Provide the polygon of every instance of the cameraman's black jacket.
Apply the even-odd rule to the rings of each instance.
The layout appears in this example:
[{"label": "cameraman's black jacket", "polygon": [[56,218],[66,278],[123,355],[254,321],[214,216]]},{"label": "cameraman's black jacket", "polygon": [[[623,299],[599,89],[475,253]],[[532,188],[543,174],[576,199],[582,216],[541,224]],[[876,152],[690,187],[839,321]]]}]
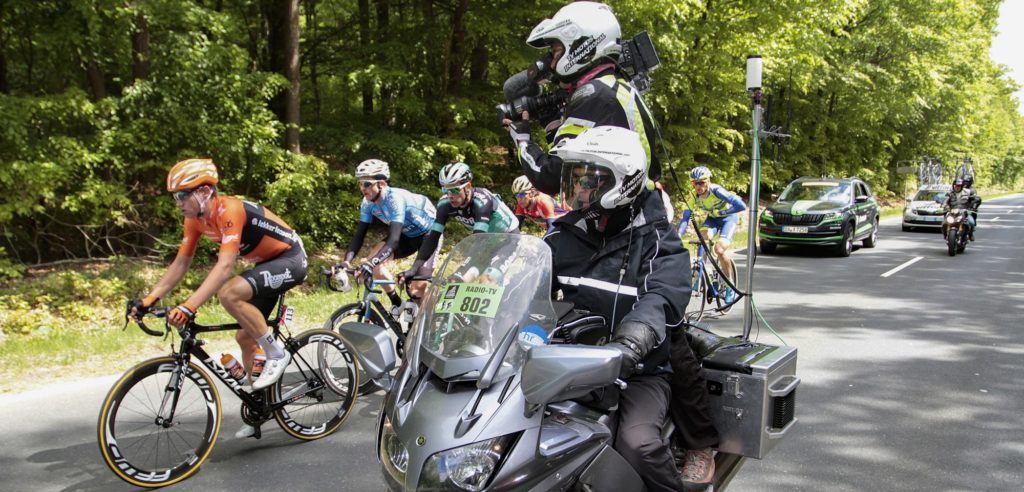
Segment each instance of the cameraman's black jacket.
[{"label": "cameraman's black jacket", "polygon": [[[567,138],[574,138],[588,128],[599,126],[613,126],[630,129],[639,133],[648,161],[648,179],[658,181],[661,175],[661,165],[656,153],[656,130],[649,110],[636,89],[624,78],[616,74],[614,66],[609,66],[575,89],[562,113],[561,124],[550,138],[552,146]],[[520,142],[518,150],[524,173],[539,191],[549,194],[559,193],[562,162],[558,157],[547,153],[535,142]]]},{"label": "cameraman's black jacket", "polygon": [[[688,251],[683,249],[679,237],[668,223],[661,201],[656,194],[644,190],[639,198],[640,210],[633,222],[632,241],[629,227],[610,237],[589,229],[588,222],[577,212],[571,212],[556,220],[553,229],[545,238],[553,253],[554,288],[563,290],[564,300],[574,302],[577,307],[604,315],[616,327],[624,320],[638,321],[653,329],[660,343],[642,359],[645,374],[669,373],[669,338],[666,331],[681,325],[685,308],[690,296],[690,259]],[[626,272],[619,286],[619,272],[627,255]],[[619,292],[614,321],[612,315],[617,288]],[[628,208],[615,213],[628,216]]]}]

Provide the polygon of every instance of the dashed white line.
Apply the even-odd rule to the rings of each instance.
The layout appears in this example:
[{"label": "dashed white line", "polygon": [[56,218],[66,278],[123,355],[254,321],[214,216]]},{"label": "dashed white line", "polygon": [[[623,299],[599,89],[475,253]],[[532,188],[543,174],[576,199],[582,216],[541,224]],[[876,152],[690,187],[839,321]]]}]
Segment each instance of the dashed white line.
[{"label": "dashed white line", "polygon": [[918,256],[880,275],[882,277],[888,277],[896,273],[924,258],[919,256]]}]

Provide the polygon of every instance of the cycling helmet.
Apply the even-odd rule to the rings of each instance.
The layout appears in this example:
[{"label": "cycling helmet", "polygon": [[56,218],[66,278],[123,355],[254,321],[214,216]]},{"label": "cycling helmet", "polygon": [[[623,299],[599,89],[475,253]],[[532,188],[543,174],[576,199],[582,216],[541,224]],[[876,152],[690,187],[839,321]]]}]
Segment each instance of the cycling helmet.
[{"label": "cycling helmet", "polygon": [[582,211],[586,216],[588,211],[609,211],[629,205],[638,197],[645,186],[647,162],[646,155],[637,132],[624,128],[611,126],[601,126],[588,129],[573,139],[565,139],[552,150],[563,161],[561,190],[565,201],[575,211]]},{"label": "cycling helmet", "polygon": [[533,29],[527,40],[527,44],[535,48],[545,48],[553,41],[559,41],[565,46],[565,51],[555,66],[556,75],[570,78],[580,74],[597,63],[601,58],[610,57],[616,61],[621,50],[618,40],[621,36],[620,25],[610,7],[600,3],[587,1],[571,3],[561,8],[552,18],[543,20]]},{"label": "cycling helmet", "polygon": [[456,162],[445,166],[440,170],[439,177],[439,182],[441,186],[454,186],[463,184],[472,180],[473,176],[468,165],[461,162]]},{"label": "cycling helmet", "polygon": [[704,166],[698,166],[693,168],[690,172],[690,176],[692,180],[697,181],[707,181],[711,179],[712,174],[710,169]]},{"label": "cycling helmet", "polygon": [[512,193],[517,194],[521,193],[528,192],[534,189],[533,185],[525,175],[523,175],[515,179],[512,185]]},{"label": "cycling helmet", "polygon": [[390,172],[388,163],[384,161],[376,159],[369,159],[363,161],[357,166],[355,174],[356,178],[362,178],[366,177],[383,180],[390,180]]},{"label": "cycling helmet", "polygon": [[167,191],[172,192],[191,190],[203,185],[208,185],[215,186],[218,182],[218,172],[212,160],[207,158],[194,158],[180,161],[173,165],[168,174],[167,181]]}]

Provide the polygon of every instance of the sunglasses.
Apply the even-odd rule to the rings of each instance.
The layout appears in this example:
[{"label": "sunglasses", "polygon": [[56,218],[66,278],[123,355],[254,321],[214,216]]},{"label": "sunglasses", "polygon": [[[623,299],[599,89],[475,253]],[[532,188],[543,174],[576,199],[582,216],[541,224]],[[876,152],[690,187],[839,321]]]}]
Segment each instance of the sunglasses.
[{"label": "sunglasses", "polygon": [[709,181],[697,180],[692,180],[691,182],[694,186],[702,184],[707,184],[708,182]]},{"label": "sunglasses", "polygon": [[527,197],[528,193],[526,192],[519,192],[521,193],[516,193],[515,196],[517,198],[523,198]]},{"label": "sunglasses", "polygon": [[185,190],[174,192],[173,196],[176,201],[181,202],[185,201],[195,190]]},{"label": "sunglasses", "polygon": [[599,187],[606,177],[594,175],[585,175],[579,177],[577,182],[580,187],[586,189],[595,189]]},{"label": "sunglasses", "polygon": [[455,187],[447,188],[441,188],[442,193],[450,195],[455,194],[459,194],[468,184],[467,182],[462,184]]},{"label": "sunglasses", "polygon": [[378,182],[376,181],[360,181],[360,187],[364,189],[369,187],[372,186]]}]

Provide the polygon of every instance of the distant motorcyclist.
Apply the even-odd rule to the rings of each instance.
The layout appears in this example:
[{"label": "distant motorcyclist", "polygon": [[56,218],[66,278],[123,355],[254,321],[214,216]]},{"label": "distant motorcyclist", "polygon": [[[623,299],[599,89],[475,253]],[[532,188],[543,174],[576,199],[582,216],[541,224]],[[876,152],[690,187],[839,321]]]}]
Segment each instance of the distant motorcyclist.
[{"label": "distant motorcyclist", "polygon": [[[646,187],[646,156],[638,133],[623,128],[604,126],[586,130],[575,138],[562,141],[552,150],[562,163],[561,191],[571,211],[556,221],[544,240],[551,246],[556,289],[579,308],[603,315],[612,323],[612,337],[607,345],[622,352],[621,378],[629,383],[619,402],[619,422],[614,448],[631,464],[651,491],[676,491],[692,487],[704,488],[714,476],[713,448],[719,438],[710,420],[705,381],[693,353],[687,351],[689,362],[678,366],[670,361],[674,328],[680,327],[690,294],[689,279],[677,274],[688,269],[691,260],[666,219],[661,199]],[[681,476],[667,443],[661,439],[662,423],[666,421],[672,388],[678,380],[691,387],[687,393],[694,422],[704,422],[688,430],[696,447],[687,452],[686,465]]]},{"label": "distant motorcyclist", "polygon": [[[982,201],[981,199],[973,189],[966,186],[966,178],[958,179],[953,183],[951,192],[947,196],[942,206],[945,211],[957,208],[968,210],[966,216],[968,227],[968,237],[970,241],[975,241],[974,232],[976,225],[977,210]],[[969,180],[973,185],[973,176]]]}]

